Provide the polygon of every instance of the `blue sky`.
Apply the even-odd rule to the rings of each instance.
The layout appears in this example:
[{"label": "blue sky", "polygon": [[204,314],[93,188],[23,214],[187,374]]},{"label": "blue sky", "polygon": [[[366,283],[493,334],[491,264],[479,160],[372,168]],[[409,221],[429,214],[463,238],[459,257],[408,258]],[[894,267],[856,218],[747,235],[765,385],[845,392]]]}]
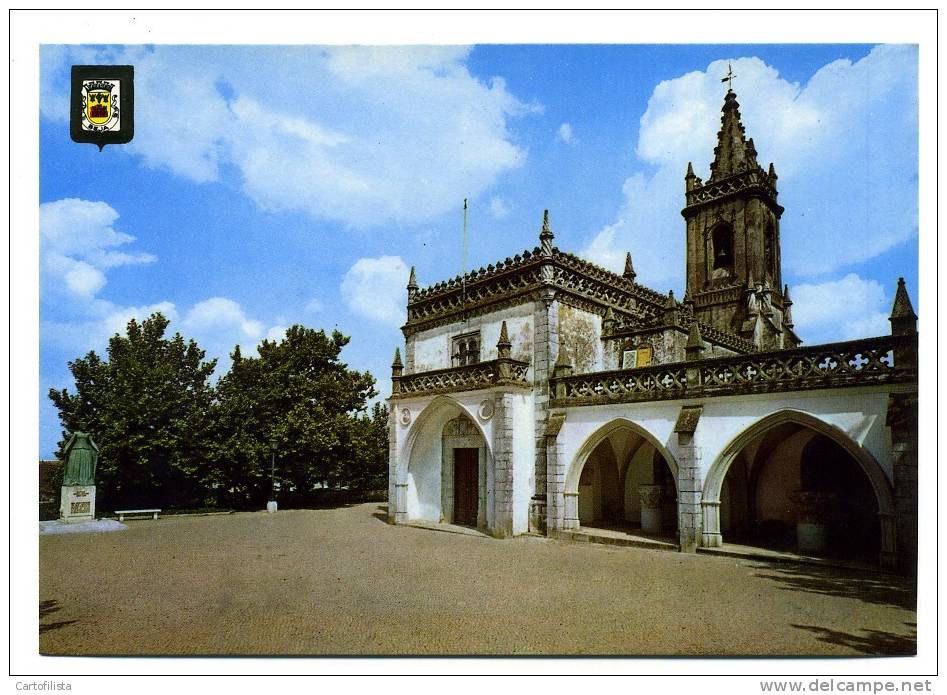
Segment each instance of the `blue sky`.
[{"label": "blue sky", "polygon": [[[726,87],[719,80],[732,60],[743,121],[764,165],[773,161],[779,174],[783,275],[791,287],[797,331],[807,344],[888,333],[887,318],[898,276],[905,276],[917,310],[917,52],[915,46],[794,45],[558,45],[447,47],[43,47],[41,51],[40,194],[40,457],[52,456],[61,428],[45,391],[72,385],[66,363],[92,349],[103,354],[108,337],[133,317],[162,309],[177,329],[223,362],[237,342],[247,351],[295,322],[353,336],[344,356],[352,367],[371,370],[387,396],[390,359],[401,338],[408,266],[415,265],[422,286],[455,275],[461,268],[462,200],[470,198],[468,267],[482,265],[535,246],[543,209],[549,207],[557,245],[617,270],[630,249],[641,281],[659,291],[683,292],[683,177],[688,161],[706,178]],[[71,64],[134,64],[136,72],[136,135],[131,144],[98,149],[69,140],[67,113]]]}]

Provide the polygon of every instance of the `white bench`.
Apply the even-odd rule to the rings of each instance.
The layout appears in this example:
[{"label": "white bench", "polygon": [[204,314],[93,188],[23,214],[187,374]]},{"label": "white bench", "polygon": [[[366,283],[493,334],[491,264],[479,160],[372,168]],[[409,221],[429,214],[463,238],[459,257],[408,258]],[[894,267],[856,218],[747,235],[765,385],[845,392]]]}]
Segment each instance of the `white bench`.
[{"label": "white bench", "polygon": [[160,509],[139,509],[137,510],[117,510],[113,513],[119,515],[119,521],[124,521],[124,517],[127,515],[133,515],[152,514],[152,519],[157,520]]}]

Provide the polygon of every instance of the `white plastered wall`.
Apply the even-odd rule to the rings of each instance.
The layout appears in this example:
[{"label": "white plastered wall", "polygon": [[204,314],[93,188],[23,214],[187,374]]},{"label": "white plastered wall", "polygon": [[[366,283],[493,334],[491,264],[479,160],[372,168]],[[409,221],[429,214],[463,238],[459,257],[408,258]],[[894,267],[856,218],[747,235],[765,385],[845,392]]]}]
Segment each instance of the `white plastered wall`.
[{"label": "white plastered wall", "polygon": [[[446,423],[463,413],[476,425],[483,437],[486,473],[481,479],[487,526],[492,525],[492,455],[495,438],[495,407],[496,391],[481,390],[444,396],[399,399],[392,402],[398,463],[395,472],[397,483],[406,486],[405,494],[407,519],[439,522],[445,515],[442,500],[443,430]],[[524,392],[513,395],[513,533],[528,532],[528,512],[534,481],[535,440],[533,434],[534,402],[532,394]]]},{"label": "white plastered wall", "polygon": [[532,394],[523,393],[515,396],[514,401],[513,428],[513,534],[519,534],[529,532],[529,505],[535,483],[534,399]]},{"label": "white plastered wall", "polygon": [[[452,338],[456,336],[479,330],[481,343],[480,361],[489,361],[497,358],[497,348],[502,322],[506,320],[508,335],[512,344],[511,356],[515,359],[531,362],[533,351],[533,338],[534,334],[532,301],[480,316],[471,316],[464,322],[459,321],[417,333],[413,338],[414,344],[414,372],[421,372],[452,367],[450,354]],[[531,369],[527,376],[532,379]]]},{"label": "white plastered wall", "polygon": [[673,430],[682,405],[702,404],[703,409],[694,438],[702,453],[700,470],[702,477],[706,477],[708,470],[733,440],[766,417],[783,410],[794,410],[804,412],[837,429],[868,452],[878,463],[888,479],[893,480],[890,430],[884,425],[889,388],[865,388],[711,398],[700,401],[667,401],[568,408],[565,422],[559,434],[567,464],[567,482],[573,474],[568,470],[576,464],[576,455],[589,438],[608,423],[620,418],[630,421],[650,434],[673,455],[677,448],[677,437]]}]

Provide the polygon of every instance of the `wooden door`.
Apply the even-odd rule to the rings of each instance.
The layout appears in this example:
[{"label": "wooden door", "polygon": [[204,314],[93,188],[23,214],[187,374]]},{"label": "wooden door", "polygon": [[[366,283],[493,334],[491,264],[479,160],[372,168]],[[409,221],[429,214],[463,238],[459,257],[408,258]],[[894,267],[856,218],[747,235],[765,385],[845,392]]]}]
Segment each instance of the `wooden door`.
[{"label": "wooden door", "polygon": [[454,523],[473,526],[477,526],[478,496],[478,448],[454,448]]}]

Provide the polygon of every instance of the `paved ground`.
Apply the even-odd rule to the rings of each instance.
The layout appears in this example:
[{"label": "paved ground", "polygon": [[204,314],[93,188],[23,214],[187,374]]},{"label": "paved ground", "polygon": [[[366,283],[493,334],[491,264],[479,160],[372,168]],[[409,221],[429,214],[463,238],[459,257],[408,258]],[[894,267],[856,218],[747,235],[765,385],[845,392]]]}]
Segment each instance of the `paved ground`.
[{"label": "paved ground", "polygon": [[804,655],[906,654],[915,652],[915,615],[911,587],[893,576],[804,566],[774,565],[735,559],[521,537],[501,542],[478,534],[389,525],[383,522],[385,505],[371,504],[332,510],[306,510],[133,521],[120,533],[40,536],[40,646],[45,654],[675,654]]}]

